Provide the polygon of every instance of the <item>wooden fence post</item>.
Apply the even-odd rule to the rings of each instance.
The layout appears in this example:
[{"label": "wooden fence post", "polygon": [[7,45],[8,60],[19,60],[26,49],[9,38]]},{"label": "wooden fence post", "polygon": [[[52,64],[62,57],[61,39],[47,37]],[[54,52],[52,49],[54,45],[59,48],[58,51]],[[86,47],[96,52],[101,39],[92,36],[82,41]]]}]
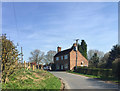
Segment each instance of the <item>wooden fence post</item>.
[{"label": "wooden fence post", "polygon": [[24,70],[26,67],[26,62],[24,60]]}]

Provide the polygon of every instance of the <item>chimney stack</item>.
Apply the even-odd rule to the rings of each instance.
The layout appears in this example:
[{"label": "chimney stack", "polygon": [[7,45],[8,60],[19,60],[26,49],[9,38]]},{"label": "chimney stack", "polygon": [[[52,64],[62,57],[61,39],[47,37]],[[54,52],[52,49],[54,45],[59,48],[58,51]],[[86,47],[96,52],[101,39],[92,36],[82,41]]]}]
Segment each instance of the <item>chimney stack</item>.
[{"label": "chimney stack", "polygon": [[73,45],[75,48],[77,46],[75,42]]},{"label": "chimney stack", "polygon": [[73,45],[73,50],[76,51],[77,51],[77,44],[75,42]]},{"label": "chimney stack", "polygon": [[61,52],[61,47],[58,46],[57,48],[57,52]]}]

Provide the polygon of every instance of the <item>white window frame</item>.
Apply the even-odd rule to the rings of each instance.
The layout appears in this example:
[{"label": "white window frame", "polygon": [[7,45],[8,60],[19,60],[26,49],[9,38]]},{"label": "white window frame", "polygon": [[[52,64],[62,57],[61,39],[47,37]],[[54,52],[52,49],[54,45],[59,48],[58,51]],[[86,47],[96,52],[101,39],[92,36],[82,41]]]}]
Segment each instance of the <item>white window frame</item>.
[{"label": "white window frame", "polygon": [[68,59],[68,55],[64,55],[64,59]]},{"label": "white window frame", "polygon": [[61,56],[61,60],[63,60],[63,56]]},{"label": "white window frame", "polygon": [[83,64],[81,65],[83,68],[84,61],[80,62]]},{"label": "white window frame", "polygon": [[60,60],[59,59],[59,57],[56,57],[56,61]]}]

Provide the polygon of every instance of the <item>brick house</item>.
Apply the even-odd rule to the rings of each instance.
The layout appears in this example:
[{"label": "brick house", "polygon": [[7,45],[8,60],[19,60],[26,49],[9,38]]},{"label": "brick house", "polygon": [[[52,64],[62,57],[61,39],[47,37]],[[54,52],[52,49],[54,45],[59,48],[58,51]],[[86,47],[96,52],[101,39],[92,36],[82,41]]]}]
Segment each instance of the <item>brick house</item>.
[{"label": "brick house", "polygon": [[[56,70],[73,70],[76,65],[76,53],[75,48],[76,50],[76,44],[74,43],[72,47],[68,49],[61,51],[61,47],[57,47],[57,53],[54,57],[54,61],[56,68]],[[88,66],[88,60],[83,56],[82,55],[78,50],[77,53],[77,66]]]}]

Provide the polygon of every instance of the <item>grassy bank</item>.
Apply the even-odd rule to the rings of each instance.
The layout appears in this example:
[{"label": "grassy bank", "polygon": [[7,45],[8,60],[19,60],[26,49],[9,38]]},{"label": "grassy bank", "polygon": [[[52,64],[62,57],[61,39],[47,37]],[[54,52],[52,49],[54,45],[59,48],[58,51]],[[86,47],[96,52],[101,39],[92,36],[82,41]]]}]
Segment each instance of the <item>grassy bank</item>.
[{"label": "grassy bank", "polygon": [[120,81],[118,79],[111,77],[105,78],[100,76],[90,75],[80,73],[71,71],[67,71],[67,72],[79,75],[86,76],[87,77],[99,79],[105,81],[109,81],[113,82],[117,84],[119,84]]},{"label": "grassy bank", "polygon": [[21,70],[16,70],[16,72],[12,74],[9,78],[9,82],[5,83],[7,84],[3,83],[2,84],[2,89],[60,89],[61,85],[61,83],[59,79],[50,73],[46,71],[42,70],[34,70],[36,71],[29,70],[19,69]]}]

